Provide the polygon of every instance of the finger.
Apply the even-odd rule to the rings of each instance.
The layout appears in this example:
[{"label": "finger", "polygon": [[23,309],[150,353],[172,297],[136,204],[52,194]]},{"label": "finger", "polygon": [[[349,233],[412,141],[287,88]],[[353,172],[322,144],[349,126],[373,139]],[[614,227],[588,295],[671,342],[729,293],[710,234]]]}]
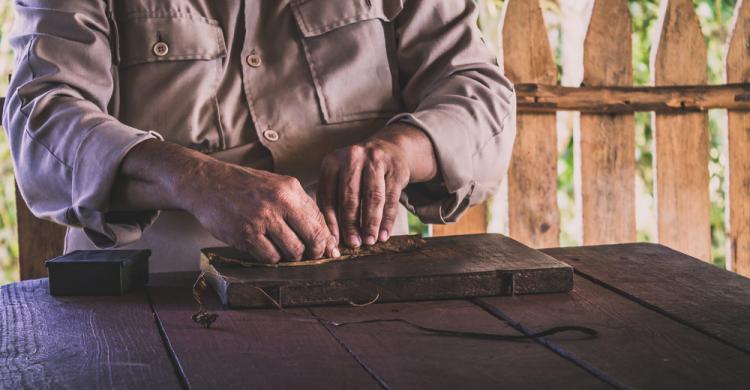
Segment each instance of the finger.
[{"label": "finger", "polygon": [[331,245],[335,246],[335,242],[325,221],[324,217],[315,204],[307,195],[303,194],[306,199],[298,210],[292,210],[287,214],[286,221],[299,238],[304,242],[306,258],[311,259],[319,259]]},{"label": "finger", "polygon": [[281,260],[281,255],[276,248],[266,236],[262,235],[254,235],[245,242],[240,249],[250,253],[258,262],[275,264]]},{"label": "finger", "polygon": [[363,238],[366,245],[373,245],[378,239],[386,198],[386,186],[384,170],[378,166],[369,163],[365,165],[362,174],[362,217],[361,221]]},{"label": "finger", "polygon": [[385,202],[378,240],[384,242],[388,240],[392,232],[398,213],[400,196],[403,186],[397,180],[390,178],[386,178],[386,191]]},{"label": "finger", "polygon": [[337,193],[336,189],[338,173],[338,169],[334,168],[328,168],[324,166],[321,171],[321,175],[319,180],[316,199],[321,212],[325,219],[326,224],[334,240],[334,247],[339,241],[339,228],[336,209],[336,197]]},{"label": "finger", "polygon": [[302,260],[305,250],[305,246],[298,236],[295,233],[285,222],[279,221],[269,228],[267,234],[273,243],[275,244],[282,256],[282,261],[298,261]]},{"label": "finger", "polygon": [[338,190],[338,213],[342,240],[350,247],[355,248],[361,246],[361,239],[359,231],[360,203],[360,193],[362,170],[360,161],[355,160],[350,164],[344,167],[339,171]]}]

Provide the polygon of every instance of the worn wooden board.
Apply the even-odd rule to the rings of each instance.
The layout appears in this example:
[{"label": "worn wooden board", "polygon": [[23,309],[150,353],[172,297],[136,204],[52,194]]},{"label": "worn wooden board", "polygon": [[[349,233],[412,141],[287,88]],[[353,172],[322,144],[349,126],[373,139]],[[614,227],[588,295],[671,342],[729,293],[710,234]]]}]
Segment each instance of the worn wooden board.
[{"label": "worn wooden board", "polygon": [[[654,113],[654,174],[659,242],[705,261],[710,261],[711,237],[709,215],[710,210],[708,161],[709,157],[709,140],[707,114],[702,112],[680,114]],[[707,54],[706,45],[692,0],[662,0],[658,31],[659,40],[652,53],[652,78],[655,85],[707,84]]]},{"label": "worn wooden board", "polygon": [[[548,247],[559,245],[560,217],[556,195],[557,182],[556,115],[552,113],[518,113],[517,118],[517,133],[508,174],[508,212],[510,236],[532,247]],[[530,83],[557,84],[557,71],[550,47],[542,14],[538,1],[520,0],[507,0],[504,5],[502,28],[503,60],[506,75],[513,83]]]},{"label": "worn wooden board", "polygon": [[203,301],[208,310],[218,312],[219,317],[210,329],[203,329],[190,319],[198,307],[192,296],[191,287],[198,274],[186,274],[175,279],[172,275],[156,274],[150,282],[149,294],[170,341],[170,345],[186,375],[187,382],[193,389],[276,389],[299,388],[343,389],[347,388],[378,389],[380,385],[356,361],[323,326],[316,322],[294,320],[293,314],[310,314],[306,309],[290,310],[290,314],[274,310],[221,310],[221,305],[214,294],[205,293]]},{"label": "worn wooden board", "polygon": [[641,302],[642,304],[728,344],[750,353],[750,279],[737,275],[660,245],[654,244],[623,244],[572,248],[548,249],[544,252],[572,265],[578,273],[599,281],[605,286]]},{"label": "worn wooden board", "polygon": [[151,388],[160,389],[181,388],[158,331],[144,291],[136,292],[119,297],[78,297],[56,298],[49,295],[47,279],[36,279],[0,287],[0,389],[25,388]]},{"label": "worn wooden board", "polygon": [[218,293],[224,303],[231,307],[257,307],[272,306],[267,294],[284,306],[369,302],[376,298],[379,302],[453,298],[462,297],[504,295],[569,291],[572,287],[572,267],[499,234],[482,234],[428,238],[425,246],[415,251],[376,255],[312,266],[296,267],[262,268],[210,265],[204,255],[203,266],[209,281]]},{"label": "worn wooden board", "polygon": [[[728,223],[727,240],[729,244],[728,259],[732,270],[750,278],[750,118],[750,111],[744,111],[728,110],[728,140],[727,144],[729,160],[728,173]],[[726,65],[726,74],[727,82],[750,82],[750,53],[748,49],[750,45],[750,1],[739,0],[735,9],[735,18],[732,25],[732,33],[727,52]]]},{"label": "worn wooden board", "polygon": [[[581,197],[581,210],[584,244],[601,244],[636,241],[635,204],[635,149],[634,118],[632,114],[582,114],[580,129],[577,139],[580,152],[575,164],[580,186],[577,192]],[[632,86],[632,47],[631,40],[632,26],[627,0],[598,0],[594,4],[584,45],[584,85],[589,86]]]},{"label": "worn wooden board", "polygon": [[557,346],[595,367],[629,388],[744,388],[750,379],[750,355],[730,347],[699,332],[640,305],[581,277],[576,277],[574,290],[569,294],[552,294],[504,298],[480,298],[534,332],[562,324],[574,324],[598,330],[600,336],[591,340],[577,340],[561,335],[546,337]]},{"label": "worn wooden board", "polygon": [[[338,339],[389,388],[418,389],[464,389],[503,388],[514,389],[537,388],[606,388],[605,384],[579,367],[532,341],[518,342],[495,341],[436,336],[409,327],[401,323],[371,323],[338,327],[327,326],[333,335]],[[511,335],[520,333],[475,305],[465,301],[433,301],[414,303],[394,303],[368,306],[363,308],[340,307],[318,307],[311,309],[315,315],[337,322],[349,322],[379,319],[403,319],[422,326],[457,331],[490,333]]]}]

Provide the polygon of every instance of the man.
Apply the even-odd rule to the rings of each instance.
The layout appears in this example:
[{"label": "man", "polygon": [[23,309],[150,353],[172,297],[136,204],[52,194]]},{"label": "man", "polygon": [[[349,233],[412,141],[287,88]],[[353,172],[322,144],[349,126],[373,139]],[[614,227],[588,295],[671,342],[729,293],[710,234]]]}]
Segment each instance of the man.
[{"label": "man", "polygon": [[151,272],[196,269],[201,246],[231,245],[249,252],[261,261],[274,262],[338,255],[338,245],[354,247],[387,240],[393,231],[399,201],[429,224],[454,222],[470,205],[480,203],[497,188],[508,165],[514,134],[514,91],[478,32],[475,6],[472,0],[288,0],[269,1],[209,0],[17,0],[17,21],[11,43],[18,56],[3,120],[11,144],[18,183],[28,205],[36,215],[69,226],[65,251],[112,247],[153,249]]}]

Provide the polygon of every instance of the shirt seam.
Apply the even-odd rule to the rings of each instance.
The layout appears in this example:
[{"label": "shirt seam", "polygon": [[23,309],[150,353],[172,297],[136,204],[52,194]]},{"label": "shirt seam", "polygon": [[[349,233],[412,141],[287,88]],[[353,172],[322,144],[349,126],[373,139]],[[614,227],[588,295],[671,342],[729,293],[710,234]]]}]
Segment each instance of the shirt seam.
[{"label": "shirt seam", "polygon": [[[30,116],[24,109],[25,103],[22,101],[22,105],[19,110],[26,120],[23,129],[24,133],[34,142],[42,146],[55,160],[69,171],[73,173],[73,168],[53,152],[49,146],[37,138],[28,128],[27,124],[30,120]],[[31,61],[31,47],[38,41],[38,36],[34,36],[30,41],[26,51],[26,60],[25,62],[31,75],[31,80],[35,80],[36,76]],[[19,100],[22,100],[22,99],[19,94]],[[18,94],[16,89],[16,94]]]}]

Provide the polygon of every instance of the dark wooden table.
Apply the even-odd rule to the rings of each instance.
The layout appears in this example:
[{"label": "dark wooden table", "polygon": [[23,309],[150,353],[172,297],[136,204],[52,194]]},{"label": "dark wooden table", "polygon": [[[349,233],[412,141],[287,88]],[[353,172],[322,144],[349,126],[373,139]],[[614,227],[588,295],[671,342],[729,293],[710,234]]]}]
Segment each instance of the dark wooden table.
[{"label": "dark wooden table", "polygon": [[[170,275],[153,278],[149,289],[121,297],[51,298],[44,278],[0,287],[0,388],[329,388],[748,388],[750,384],[750,281],[661,246],[646,243],[609,246],[551,249],[545,252],[572,265],[576,268],[575,287],[571,293],[497,298],[381,304],[364,307],[319,307],[282,312],[275,310],[220,311],[220,317],[212,329],[202,329],[190,320],[196,309],[190,286],[195,275]],[[432,335],[397,322],[362,324],[338,327],[307,319],[311,314],[334,321],[398,318],[434,328],[501,334],[528,334],[557,325],[579,325],[596,329],[600,335],[593,340],[569,333],[516,342],[472,339]],[[209,306],[221,310],[211,293]]]}]

